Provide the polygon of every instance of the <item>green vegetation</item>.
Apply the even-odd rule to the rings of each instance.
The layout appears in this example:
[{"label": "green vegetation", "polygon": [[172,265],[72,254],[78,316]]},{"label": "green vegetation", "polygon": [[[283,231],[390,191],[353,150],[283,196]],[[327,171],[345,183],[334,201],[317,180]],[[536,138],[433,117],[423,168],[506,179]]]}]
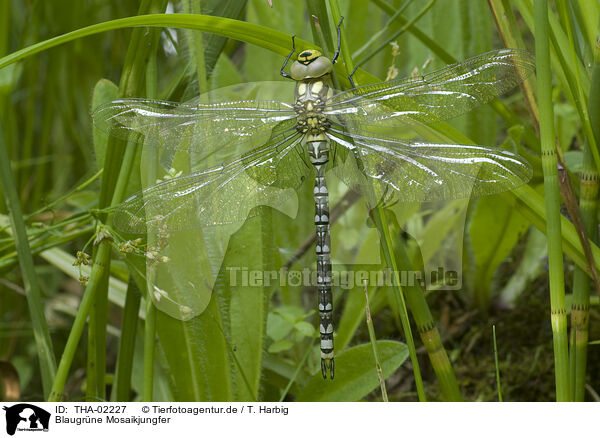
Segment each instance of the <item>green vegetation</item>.
[{"label": "green vegetation", "polygon": [[[600,4],[592,1],[547,2],[543,0],[435,1],[390,0],[274,2],[272,9],[266,0],[92,1],[62,0],[35,2],[0,1],[0,399],[46,400],[269,401],[447,400],[490,401],[597,400],[600,385],[599,338],[600,250],[597,245],[598,169],[600,165]],[[536,57],[536,75],[498,100],[447,123],[411,127],[399,135],[433,142],[498,146],[519,153],[533,165],[534,179],[516,191],[477,199],[418,204],[380,203],[372,209],[333,176],[330,181],[334,270],[349,272],[353,281],[334,288],[336,376],[332,382],[321,378],[315,288],[295,285],[291,274],[315,269],[313,181],[306,181],[297,194],[297,215],[290,217],[296,206],[262,206],[239,228],[206,227],[171,234],[169,257],[161,253],[161,230],[141,239],[120,234],[112,224],[111,209],[137,190],[169,177],[195,169],[194,159],[185,154],[173,156],[168,167],[158,151],[103,134],[92,126],[90,114],[95,107],[119,97],[144,97],[183,102],[223,87],[256,96],[255,82],[284,80],[278,75],[294,34],[298,49],[315,48],[331,55],[336,47],[335,26],[343,15],[340,61],[335,66],[335,87],[349,89],[348,73],[358,67],[352,79],[360,85],[432,71],[454,62],[500,47],[525,48]],[[361,272],[413,272],[432,280],[427,288],[417,283],[364,285]],[[241,267],[248,272],[274,272],[290,280],[244,284]],[[272,82],[265,89],[273,98],[289,101]],[[181,290],[180,302],[166,300],[165,289]]]}]

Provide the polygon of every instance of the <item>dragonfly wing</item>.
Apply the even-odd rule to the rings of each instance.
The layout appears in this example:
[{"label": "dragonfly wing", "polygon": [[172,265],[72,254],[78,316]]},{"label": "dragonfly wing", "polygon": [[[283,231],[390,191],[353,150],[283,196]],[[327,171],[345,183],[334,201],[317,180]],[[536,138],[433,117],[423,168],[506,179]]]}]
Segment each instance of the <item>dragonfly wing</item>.
[{"label": "dragonfly wing", "polygon": [[402,202],[420,202],[468,198],[494,194],[514,189],[526,183],[532,177],[532,169],[529,163],[516,154],[498,148],[473,145],[435,144],[403,141],[396,139],[373,136],[369,133],[349,133],[333,127],[327,134],[330,139],[344,147],[341,153],[336,153],[335,171],[337,176],[352,188],[371,195],[372,200],[378,200],[391,191],[395,192],[395,197]]},{"label": "dragonfly wing", "polygon": [[117,138],[135,141],[144,145],[169,150],[191,150],[207,155],[212,152],[219,151],[226,145],[235,145],[236,151],[247,151],[269,138],[271,130],[282,121],[294,119],[296,115],[291,105],[273,100],[245,100],[205,103],[204,96],[186,103],[177,103],[146,99],[118,99],[99,106],[92,114],[94,125],[100,130]]},{"label": "dragonfly wing", "polygon": [[303,159],[297,155],[302,153],[302,148],[298,146],[303,136],[294,129],[274,136],[266,143],[258,147],[239,158],[222,165],[164,181],[147,188],[133,195],[117,207],[113,217],[113,224],[121,231],[134,234],[145,234],[149,228],[166,231],[189,230],[204,226],[242,222],[250,216],[254,207],[264,205],[279,207],[287,199],[295,193],[293,189],[297,188],[304,180],[310,169]]},{"label": "dragonfly wing", "polygon": [[338,119],[344,124],[372,125],[430,123],[440,122],[461,115],[511,89],[534,71],[534,60],[528,52],[517,49],[504,49],[486,53],[446,67],[428,74],[412,78],[405,78],[356,88],[339,93],[327,101],[325,114]]}]

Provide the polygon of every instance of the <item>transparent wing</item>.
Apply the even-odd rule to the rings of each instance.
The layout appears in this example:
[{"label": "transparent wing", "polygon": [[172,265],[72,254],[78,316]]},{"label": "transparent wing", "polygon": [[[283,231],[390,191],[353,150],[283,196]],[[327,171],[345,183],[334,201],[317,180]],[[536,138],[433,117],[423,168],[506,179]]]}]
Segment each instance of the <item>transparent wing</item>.
[{"label": "transparent wing", "polygon": [[397,199],[402,202],[418,202],[457,199],[494,194],[514,189],[526,183],[532,177],[532,169],[528,162],[518,155],[498,148],[470,145],[437,144],[409,142],[383,137],[375,137],[368,133],[353,132],[350,137],[346,131],[333,127],[327,134],[329,138],[343,147],[336,150],[336,161],[334,169],[336,175],[350,187],[372,196],[376,200],[393,190]]},{"label": "transparent wing", "polygon": [[264,205],[280,207],[285,200],[294,195],[296,189],[304,180],[310,169],[300,144],[303,136],[287,123],[288,128],[276,134],[266,143],[254,149],[241,157],[222,165],[161,182],[133,195],[117,207],[113,217],[113,222],[117,229],[127,233],[144,234],[150,226],[163,231],[188,230],[204,226],[241,222],[251,215],[253,207]]},{"label": "transparent wing", "polygon": [[364,86],[339,93],[328,100],[325,114],[339,118],[343,124],[354,123],[361,125],[384,125],[388,123],[432,123],[446,120],[465,113],[514,87],[533,71],[535,66],[533,58],[528,52],[517,49],[502,49],[483,54],[419,77],[393,80],[387,82]]},{"label": "transparent wing", "polygon": [[292,106],[275,100],[243,100],[213,103],[202,103],[205,96],[186,103],[177,103],[146,99],[121,99],[110,102],[97,108],[92,115],[95,126],[102,131],[115,137],[127,140],[133,139],[138,142],[169,150],[216,151],[228,144],[236,144],[239,150],[240,143],[249,143],[268,134],[278,123],[297,117]]}]

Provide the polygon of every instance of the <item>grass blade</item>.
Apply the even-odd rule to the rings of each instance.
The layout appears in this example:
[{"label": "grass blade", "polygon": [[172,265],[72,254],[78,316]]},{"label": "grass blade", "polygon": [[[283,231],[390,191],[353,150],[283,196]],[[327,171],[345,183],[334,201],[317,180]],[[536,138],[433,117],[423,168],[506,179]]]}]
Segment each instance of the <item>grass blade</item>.
[{"label": "grass blade", "polygon": [[494,358],[496,374],[496,380],[498,396],[498,401],[501,402],[503,401],[502,396],[502,391],[501,387],[500,374],[498,358],[498,353],[496,335],[496,326],[494,325],[492,326],[493,334],[494,357]]},{"label": "grass blade", "polygon": [[55,377],[56,369],[56,364],[52,344],[46,319],[44,313],[44,307],[31,253],[18,195],[15,187],[11,165],[4,137],[4,132],[0,123],[0,181],[8,209],[12,228],[14,232],[14,238],[22,273],[29,311],[33,327],[33,331],[39,358],[45,398],[50,393],[51,383]]},{"label": "grass blade", "polygon": [[371,312],[369,302],[369,297],[367,285],[367,281],[365,279],[365,286],[364,284],[366,304],[365,306],[366,316],[366,322],[368,329],[370,341],[372,347],[378,379],[381,391],[383,401],[388,402],[388,397],[386,387],[380,360],[377,346],[377,342],[373,325],[371,317]]}]

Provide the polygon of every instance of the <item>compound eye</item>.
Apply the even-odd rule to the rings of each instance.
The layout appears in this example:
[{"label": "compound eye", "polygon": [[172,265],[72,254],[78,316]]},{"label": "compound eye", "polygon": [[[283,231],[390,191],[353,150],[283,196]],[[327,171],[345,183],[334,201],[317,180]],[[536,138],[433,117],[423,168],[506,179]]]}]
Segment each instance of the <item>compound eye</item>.
[{"label": "compound eye", "polygon": [[298,59],[292,65],[290,69],[291,77],[296,80],[301,80],[320,77],[332,71],[333,65],[329,59],[321,55],[320,51],[314,50],[305,50],[298,55]]},{"label": "compound eye", "polygon": [[299,54],[297,58],[298,62],[303,63],[301,64],[307,65],[309,64],[316,59],[322,55],[319,51],[310,49],[311,50],[305,50],[300,53]]}]

